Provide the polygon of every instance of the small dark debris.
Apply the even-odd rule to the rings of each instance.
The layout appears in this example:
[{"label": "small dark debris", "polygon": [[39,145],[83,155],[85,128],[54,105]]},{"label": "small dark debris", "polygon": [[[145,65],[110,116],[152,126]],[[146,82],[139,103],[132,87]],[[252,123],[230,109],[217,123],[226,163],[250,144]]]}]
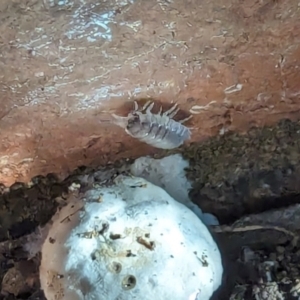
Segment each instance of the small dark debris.
[{"label": "small dark debris", "polygon": [[102,226],[102,228],[99,232],[100,235],[103,235],[106,231],[107,233],[107,231],[109,228],[109,224],[107,223],[103,223]]},{"label": "small dark debris", "polygon": [[110,237],[109,235],[110,239],[115,240],[122,238],[121,237],[121,235],[120,234],[116,234],[110,233]]},{"label": "small dark debris", "polygon": [[136,254],[134,254],[130,251],[132,250],[127,250],[126,253],[127,251],[126,257],[136,257]]},{"label": "small dark debris", "polygon": [[54,244],[55,243],[55,239],[51,237],[49,237],[49,243]]},{"label": "small dark debris", "polygon": [[143,237],[138,237],[137,240],[138,243],[144,246],[148,249],[152,251],[153,249],[154,251],[155,245],[156,244],[152,241],[148,241],[142,238]]}]

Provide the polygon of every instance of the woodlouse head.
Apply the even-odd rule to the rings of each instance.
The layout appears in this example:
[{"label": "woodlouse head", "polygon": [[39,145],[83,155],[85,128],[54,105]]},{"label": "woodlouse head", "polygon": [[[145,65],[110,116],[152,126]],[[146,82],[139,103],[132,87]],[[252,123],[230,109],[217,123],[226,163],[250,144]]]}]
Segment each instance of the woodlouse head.
[{"label": "woodlouse head", "polygon": [[132,134],[138,133],[141,127],[141,122],[140,117],[138,113],[133,112],[128,115],[128,121],[126,129]]},{"label": "woodlouse head", "polygon": [[128,116],[127,126],[126,129],[127,133],[136,138],[142,137],[143,136],[149,132],[149,126],[148,122],[144,122],[142,113],[138,112],[131,112]]}]

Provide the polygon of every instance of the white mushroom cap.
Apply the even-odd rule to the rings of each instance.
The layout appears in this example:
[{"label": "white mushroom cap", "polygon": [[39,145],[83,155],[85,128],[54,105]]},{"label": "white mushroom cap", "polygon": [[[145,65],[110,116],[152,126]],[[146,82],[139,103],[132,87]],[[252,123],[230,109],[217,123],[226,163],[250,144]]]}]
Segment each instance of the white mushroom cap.
[{"label": "white mushroom cap", "polygon": [[163,188],[172,197],[189,208],[207,225],[219,225],[217,218],[211,214],[207,213],[203,213],[201,209],[190,200],[189,196],[189,192],[192,187],[192,183],[187,179],[185,170],[189,167],[189,162],[183,158],[181,154],[173,154],[160,159],[156,159],[151,157],[141,157],[135,160],[130,169],[133,176],[141,177],[154,184]]},{"label": "white mushroom cap", "polygon": [[48,300],[71,299],[119,300],[138,299],[150,300],[157,299],[188,300],[192,297],[198,297],[202,300],[208,300],[221,283],[222,269],[220,253],[207,228],[192,211],[176,201],[162,189],[141,178],[122,176],[118,176],[113,186],[95,188],[87,192],[84,199],[73,201],[56,214],[47,238],[42,248],[42,261],[40,269],[41,286]]}]

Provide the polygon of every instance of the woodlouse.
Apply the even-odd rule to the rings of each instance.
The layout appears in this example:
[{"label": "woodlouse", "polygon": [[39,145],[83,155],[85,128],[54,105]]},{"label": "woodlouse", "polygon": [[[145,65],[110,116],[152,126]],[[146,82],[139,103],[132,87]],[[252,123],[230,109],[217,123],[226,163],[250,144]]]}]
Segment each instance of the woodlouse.
[{"label": "woodlouse", "polygon": [[178,113],[179,109],[177,104],[173,105],[170,109],[163,113],[162,112],[162,106],[157,114],[151,113],[155,102],[148,101],[140,110],[136,101],[134,103],[134,110],[129,113],[127,117],[123,117],[113,114],[115,121],[114,123],[125,129],[126,133],[133,137],[154,147],[162,149],[173,149],[180,146],[191,137],[191,133],[190,129],[182,124],[191,118],[191,116],[179,121],[176,121],[172,118]]}]

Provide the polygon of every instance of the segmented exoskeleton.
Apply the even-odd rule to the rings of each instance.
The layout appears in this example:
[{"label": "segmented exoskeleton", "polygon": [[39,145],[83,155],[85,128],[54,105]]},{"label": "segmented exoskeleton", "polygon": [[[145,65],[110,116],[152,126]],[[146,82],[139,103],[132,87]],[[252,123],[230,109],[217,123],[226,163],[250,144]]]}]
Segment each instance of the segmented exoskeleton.
[{"label": "segmented exoskeleton", "polygon": [[148,101],[140,110],[136,101],[134,103],[134,110],[129,113],[127,117],[123,117],[113,114],[116,124],[125,129],[128,134],[133,137],[154,147],[162,149],[173,149],[178,147],[191,137],[191,133],[190,129],[182,124],[183,123],[191,118],[193,116],[190,116],[180,121],[176,121],[172,119],[178,112],[180,110],[177,104],[173,105],[170,109],[163,113],[162,112],[162,106],[157,114],[151,113],[155,102]]}]

